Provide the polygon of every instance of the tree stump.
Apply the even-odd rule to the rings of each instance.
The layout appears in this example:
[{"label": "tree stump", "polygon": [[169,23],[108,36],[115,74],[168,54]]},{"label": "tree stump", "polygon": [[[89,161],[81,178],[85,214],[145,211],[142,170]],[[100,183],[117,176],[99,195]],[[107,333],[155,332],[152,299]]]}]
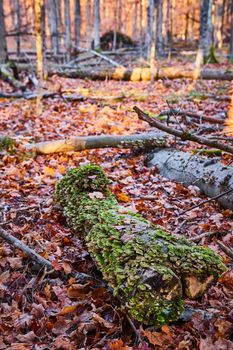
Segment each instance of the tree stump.
[{"label": "tree stump", "polygon": [[58,182],[55,195],[58,202],[63,208],[69,225],[78,233],[82,234],[89,252],[103,276],[131,317],[146,325],[161,325],[178,319],[184,308],[183,297],[195,298],[200,297],[225,269],[221,257],[209,248],[199,247],[183,238],[179,239],[164,231],[162,227],[154,225],[140,215],[127,211],[124,207],[120,206],[108,187],[109,181],[99,166],[93,165],[86,165],[77,169],[72,169]]}]

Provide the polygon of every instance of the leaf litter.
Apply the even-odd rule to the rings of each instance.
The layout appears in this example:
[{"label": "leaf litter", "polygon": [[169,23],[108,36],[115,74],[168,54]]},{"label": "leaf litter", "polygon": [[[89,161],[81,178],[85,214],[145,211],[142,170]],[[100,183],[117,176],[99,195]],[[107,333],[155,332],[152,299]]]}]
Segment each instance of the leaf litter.
[{"label": "leaf litter", "polygon": [[[21,252],[1,240],[0,247],[0,349],[20,350],[29,349],[39,350],[54,349],[72,350],[77,349],[181,349],[199,349],[203,350],[232,349],[233,331],[233,262],[218,246],[217,241],[222,240],[229,248],[233,248],[233,215],[231,211],[222,209],[213,201],[184,214],[180,218],[179,213],[202,201],[203,197],[195,186],[184,187],[159,175],[155,169],[148,169],[145,165],[145,154],[136,154],[128,150],[102,149],[32,157],[22,154],[20,144],[45,140],[51,140],[79,135],[121,134],[141,132],[151,129],[148,125],[138,119],[132,108],[136,103],[142,109],[158,115],[160,111],[168,108],[168,100],[174,108],[193,110],[211,116],[219,115],[228,109],[228,103],[211,97],[199,98],[208,91],[215,95],[226,86],[221,82],[197,82],[194,92],[190,87],[191,82],[187,80],[159,81],[153,83],[109,82],[95,82],[69,79],[53,76],[46,84],[48,91],[55,91],[62,86],[64,91],[79,93],[85,92],[87,100],[83,102],[72,102],[59,99],[43,100],[44,112],[40,119],[35,116],[35,102],[21,99],[9,101],[4,99],[0,101],[0,134],[14,137],[21,142],[16,146],[16,153],[1,152],[0,159],[1,189],[0,208],[1,226],[53,263],[54,270],[62,271],[66,277],[71,271],[83,272],[101,278],[82,242],[81,236],[75,236],[68,227],[53,198],[54,188],[57,181],[67,170],[90,162],[101,165],[112,180],[111,188],[121,205],[142,214],[154,223],[162,225],[172,233],[192,238],[206,232],[216,231],[215,235],[203,237],[198,244],[208,245],[222,255],[229,268],[216,285],[211,287],[201,300],[193,301],[187,300],[187,305],[197,310],[189,321],[166,326],[159,329],[146,329],[136,324],[145,340],[135,346],[135,334],[119,304],[105,286],[94,282],[82,283],[73,278],[62,278],[44,273]],[[177,147],[186,151],[201,147],[192,143],[175,141]],[[198,131],[220,133],[218,126],[214,126],[214,132],[195,125]],[[220,160],[226,163],[232,162],[232,156],[222,155]],[[94,191],[93,196],[100,199],[101,193]],[[92,101],[91,96],[100,98]],[[131,238],[126,236],[125,241]]]}]

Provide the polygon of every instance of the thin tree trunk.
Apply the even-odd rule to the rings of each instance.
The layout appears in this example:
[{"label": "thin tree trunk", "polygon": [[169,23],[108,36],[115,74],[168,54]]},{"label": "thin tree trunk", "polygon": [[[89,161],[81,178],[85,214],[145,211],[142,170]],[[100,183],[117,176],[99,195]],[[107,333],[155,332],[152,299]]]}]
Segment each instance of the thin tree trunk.
[{"label": "thin tree trunk", "polygon": [[165,23],[166,28],[165,41],[165,45],[167,46],[169,45],[171,32],[170,31],[170,8],[171,4],[170,0],[167,0],[166,3],[166,19],[165,21],[166,25]]},{"label": "thin tree trunk", "polygon": [[42,104],[43,94],[43,90],[42,92],[43,86],[42,87],[43,81],[43,51],[42,30],[42,22],[41,13],[42,15],[41,8],[41,2],[44,0],[35,0],[35,4],[36,24],[36,40],[37,60],[37,65],[38,85],[38,93],[36,103],[36,112],[38,117],[42,114],[42,110],[43,106]]},{"label": "thin tree trunk", "polygon": [[70,0],[64,0],[64,9],[65,27],[65,39],[66,53],[67,61],[71,60],[70,59],[71,49],[71,28],[70,11]]},{"label": "thin tree trunk", "polygon": [[156,53],[159,57],[163,56],[164,51],[163,42],[163,35],[162,31],[163,19],[163,1],[161,0],[157,0],[156,3]]},{"label": "thin tree trunk", "polygon": [[51,48],[55,57],[59,52],[59,47],[58,32],[56,7],[56,3],[55,0],[47,0],[48,14],[48,18],[50,31],[51,41]]},{"label": "thin tree trunk", "polygon": [[114,27],[113,40],[112,47],[115,52],[117,45],[117,33],[119,17],[118,18],[119,14],[119,0],[117,0],[115,1],[114,12]]},{"label": "thin tree trunk", "polygon": [[16,0],[16,5],[17,21],[17,31],[16,42],[17,50],[16,48],[17,54],[18,57],[20,54],[21,49],[20,45],[21,47],[20,39],[21,23],[21,16],[20,5],[20,1],[18,0]]},{"label": "thin tree trunk", "polygon": [[222,48],[222,43],[223,45],[222,38],[222,29],[223,11],[223,0],[218,0],[216,6],[216,18],[214,30],[214,43],[216,47],[221,48]]},{"label": "thin tree trunk", "polygon": [[233,59],[233,1],[231,4],[231,27],[230,40],[229,53],[230,59]]},{"label": "thin tree trunk", "polygon": [[75,0],[75,47],[78,48],[80,44],[80,40],[81,22],[81,9],[80,0]]},{"label": "thin tree trunk", "polygon": [[87,30],[86,40],[87,44],[87,50],[90,50],[91,48],[91,0],[86,0],[86,14]]},{"label": "thin tree trunk", "polygon": [[3,0],[0,0],[0,64],[2,64],[6,62],[7,58],[7,50],[6,35],[5,22],[3,6]]},{"label": "thin tree trunk", "polygon": [[134,11],[133,22],[132,33],[132,37],[135,39],[137,39],[137,27],[138,11],[138,0],[135,0],[134,3]]},{"label": "thin tree trunk", "polygon": [[94,49],[98,49],[100,46],[100,21],[99,4],[99,0],[94,0]]},{"label": "thin tree trunk", "polygon": [[149,0],[148,15],[148,22],[147,29],[146,40],[147,52],[147,56],[148,60],[150,59],[151,55],[151,50],[153,38],[153,32],[154,14],[154,8],[155,8],[154,4],[154,0]]}]

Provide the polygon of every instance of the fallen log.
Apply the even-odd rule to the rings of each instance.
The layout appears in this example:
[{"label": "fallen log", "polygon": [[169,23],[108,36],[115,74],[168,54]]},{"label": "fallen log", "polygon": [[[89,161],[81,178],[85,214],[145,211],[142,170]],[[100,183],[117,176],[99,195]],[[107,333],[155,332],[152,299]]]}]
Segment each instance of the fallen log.
[{"label": "fallen log", "polygon": [[223,124],[225,123],[224,119],[202,115],[201,115],[198,113],[187,111],[180,110],[178,109],[170,108],[170,109],[162,111],[159,114],[159,116],[177,116],[188,117],[196,119],[198,119],[201,124],[202,121],[206,121],[210,123],[219,124]]},{"label": "fallen log", "polygon": [[157,128],[162,131],[166,132],[172,135],[180,138],[183,140],[187,140],[199,143],[200,144],[219,149],[228,153],[233,154],[233,146],[222,143],[215,140],[208,139],[204,137],[200,136],[198,136],[189,132],[182,131],[174,129],[160,122],[154,118],[151,117],[146,113],[141,110],[136,106],[132,109],[138,114],[139,119],[140,119],[147,122],[152,126]]},{"label": "fallen log", "polygon": [[119,205],[113,195],[108,188],[108,180],[100,167],[88,164],[78,169],[71,169],[57,184],[55,196],[58,202],[62,206],[69,225],[77,232],[82,233],[88,250],[109,286],[114,289],[114,295],[118,297],[124,307],[134,319],[146,325],[161,325],[178,319],[184,308],[183,297],[195,298],[200,297],[225,269],[224,265],[220,257],[211,249],[197,246],[183,238],[179,239],[166,232],[159,226],[154,225],[139,215],[128,211]]},{"label": "fallen log", "polygon": [[222,207],[233,210],[233,167],[222,165],[217,158],[207,159],[201,156],[193,155],[173,149],[162,149],[157,152],[151,153],[148,157],[147,165],[150,167],[156,167],[161,175],[171,180],[181,183],[185,186],[194,185],[200,188],[201,192],[207,196],[212,198],[220,195],[228,191],[231,192],[216,199]]},{"label": "fallen log", "polygon": [[162,148],[166,146],[166,135],[162,133],[140,133],[142,134],[120,135],[108,135],[92,136],[72,137],[68,139],[52,141],[48,141],[32,144],[28,144],[23,147],[27,150],[31,150],[38,154],[47,154],[63,152],[75,151],[79,151],[87,149],[108,148],[119,148],[142,149],[150,149],[158,147]]},{"label": "fallen log", "polygon": [[[56,75],[73,78],[79,78],[83,79],[87,78],[93,80],[104,80],[107,78],[115,80],[136,81],[151,81],[151,75],[152,73],[155,80],[160,79],[178,79],[183,78],[192,79],[196,79],[196,74],[195,70],[186,70],[182,67],[156,67],[153,73],[150,68],[140,68],[128,69],[123,67],[111,68],[107,68],[103,71],[93,70],[84,70],[77,67],[68,69],[64,66],[53,64],[49,64],[46,66],[46,70],[49,76],[56,74]],[[199,78],[206,80],[226,80],[230,81],[233,80],[233,70],[221,70],[207,69],[208,68],[201,70]],[[28,65],[24,64],[17,64],[19,71],[28,70]],[[35,64],[30,66],[30,70],[32,67],[35,71],[36,67]]]}]

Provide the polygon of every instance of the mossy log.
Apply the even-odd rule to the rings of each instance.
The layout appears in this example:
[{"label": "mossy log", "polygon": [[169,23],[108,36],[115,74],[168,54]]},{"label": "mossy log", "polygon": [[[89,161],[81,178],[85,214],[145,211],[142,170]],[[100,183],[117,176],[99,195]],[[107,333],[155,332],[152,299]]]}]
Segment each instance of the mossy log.
[{"label": "mossy log", "polygon": [[184,309],[184,297],[195,298],[200,297],[213,282],[217,280],[219,274],[226,269],[220,257],[211,249],[197,246],[183,238],[179,239],[164,231],[162,227],[154,225],[139,215],[128,211],[119,205],[114,196],[108,188],[109,181],[100,167],[93,165],[86,165],[78,169],[71,169],[58,183],[56,189],[56,199],[63,208],[69,224],[76,232],[83,235],[88,250],[105,279],[129,314],[136,320],[146,325],[161,325],[178,319]]}]

